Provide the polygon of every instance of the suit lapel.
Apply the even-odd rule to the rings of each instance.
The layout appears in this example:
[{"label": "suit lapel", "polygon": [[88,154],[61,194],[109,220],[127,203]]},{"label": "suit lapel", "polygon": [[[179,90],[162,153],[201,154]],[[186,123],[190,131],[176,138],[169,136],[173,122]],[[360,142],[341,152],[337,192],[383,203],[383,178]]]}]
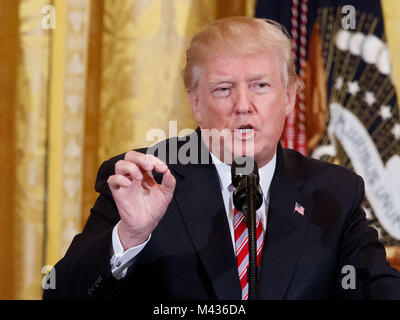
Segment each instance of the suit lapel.
[{"label": "suit lapel", "polygon": [[[185,178],[178,182],[175,195],[175,199],[184,221],[188,229],[189,234],[212,283],[218,299],[241,299],[241,289],[238,277],[235,257],[228,223],[220,189],[216,168],[212,165],[188,165],[179,169],[180,173],[185,175]],[[187,171],[191,171],[189,175]]]},{"label": "suit lapel", "polygon": [[[302,199],[300,191],[301,183],[293,176],[296,171],[284,156],[282,148],[278,145],[277,156],[277,165],[270,189],[270,202],[268,211],[267,224],[260,274],[259,290],[258,293],[259,299],[283,299],[287,290],[301,252],[309,221],[309,215],[312,211],[311,204],[307,202],[307,199]],[[304,216],[294,211],[295,203],[297,202],[306,209]]]}]

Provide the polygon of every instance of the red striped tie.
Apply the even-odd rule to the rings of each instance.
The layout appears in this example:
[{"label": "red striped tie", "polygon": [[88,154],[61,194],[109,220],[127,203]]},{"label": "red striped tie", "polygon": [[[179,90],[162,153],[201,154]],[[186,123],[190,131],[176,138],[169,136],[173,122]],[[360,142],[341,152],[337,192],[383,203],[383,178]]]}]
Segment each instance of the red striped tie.
[{"label": "red striped tie", "polygon": [[[244,218],[243,213],[235,209],[234,214],[234,218],[233,222],[234,224],[235,246],[236,250],[235,253],[238,266],[239,279],[240,281],[242,292],[242,300],[248,300],[248,294],[247,270],[249,262],[248,235],[248,230]],[[261,261],[262,251],[264,240],[264,233],[262,224],[259,215],[257,215],[256,229],[257,245],[257,265],[259,268]]]}]

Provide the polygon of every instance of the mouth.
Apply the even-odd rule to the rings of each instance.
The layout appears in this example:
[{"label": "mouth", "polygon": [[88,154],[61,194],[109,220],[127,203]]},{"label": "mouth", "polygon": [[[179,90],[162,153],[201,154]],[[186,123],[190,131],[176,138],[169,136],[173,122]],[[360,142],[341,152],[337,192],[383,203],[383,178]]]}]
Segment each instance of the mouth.
[{"label": "mouth", "polygon": [[239,126],[240,127],[234,129],[234,135],[241,140],[248,140],[254,137],[255,132],[255,128],[250,124],[246,124]]}]

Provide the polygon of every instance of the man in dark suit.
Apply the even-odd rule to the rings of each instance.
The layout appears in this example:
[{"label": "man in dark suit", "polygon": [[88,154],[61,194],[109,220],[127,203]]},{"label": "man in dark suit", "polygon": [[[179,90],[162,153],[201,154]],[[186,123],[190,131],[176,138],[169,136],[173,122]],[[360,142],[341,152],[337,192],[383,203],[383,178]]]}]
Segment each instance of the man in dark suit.
[{"label": "man in dark suit", "polygon": [[386,262],[384,247],[379,243],[376,231],[368,227],[365,215],[360,205],[364,195],[363,181],[359,176],[341,167],[304,157],[295,151],[282,149],[279,142],[285,119],[294,107],[297,84],[294,65],[291,56],[290,40],[277,24],[257,19],[241,17],[217,21],[195,36],[188,51],[184,79],[194,116],[200,127],[184,139],[172,138],[151,148],[128,152],[103,163],[97,176],[96,191],[100,194],[82,233],[76,236],[64,258],[56,264],[56,289],[45,289],[44,298],[51,299],[75,298],[222,299],[247,299],[248,287],[246,274],[248,262],[247,229],[242,226],[242,215],[232,206],[232,187],[229,174],[232,159],[243,154],[252,156],[260,169],[260,180],[263,202],[257,213],[258,284],[257,295],[258,299],[400,299],[400,274]]}]

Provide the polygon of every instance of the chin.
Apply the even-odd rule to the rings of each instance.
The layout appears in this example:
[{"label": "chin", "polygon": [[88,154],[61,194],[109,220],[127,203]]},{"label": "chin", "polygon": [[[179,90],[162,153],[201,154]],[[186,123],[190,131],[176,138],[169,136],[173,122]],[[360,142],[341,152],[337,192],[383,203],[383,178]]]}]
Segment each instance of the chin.
[{"label": "chin", "polygon": [[261,167],[268,163],[273,157],[276,150],[276,145],[263,145],[261,146],[256,146],[253,153],[253,157],[257,163],[258,166]]}]

